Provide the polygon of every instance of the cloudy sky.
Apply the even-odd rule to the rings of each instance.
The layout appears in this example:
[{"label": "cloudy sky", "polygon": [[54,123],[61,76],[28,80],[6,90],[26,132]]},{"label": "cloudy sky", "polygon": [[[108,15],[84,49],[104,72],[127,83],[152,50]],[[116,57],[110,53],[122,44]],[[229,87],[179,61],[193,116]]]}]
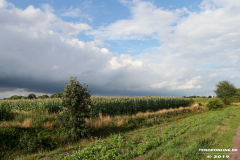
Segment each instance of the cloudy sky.
[{"label": "cloudy sky", "polygon": [[204,96],[215,95],[216,84],[224,79],[232,83],[240,89],[240,62],[240,0],[167,0],[87,0],[38,0],[0,0],[0,99],[8,98],[14,95],[28,96],[31,92],[38,96],[46,94],[50,96],[58,92],[63,92],[64,87],[71,77],[76,77],[80,84],[86,84],[92,96],[171,96],[178,97],[195,95]]}]

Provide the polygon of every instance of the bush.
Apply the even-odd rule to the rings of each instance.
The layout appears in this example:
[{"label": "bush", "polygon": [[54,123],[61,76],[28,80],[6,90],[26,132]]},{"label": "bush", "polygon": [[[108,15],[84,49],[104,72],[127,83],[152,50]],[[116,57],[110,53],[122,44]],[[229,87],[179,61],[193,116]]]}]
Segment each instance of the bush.
[{"label": "bush", "polygon": [[7,108],[7,107],[2,104],[0,104],[0,121],[5,121],[8,117],[10,113],[11,110]]},{"label": "bush", "polygon": [[214,100],[210,100],[207,105],[208,109],[210,110],[214,110],[219,108],[223,108],[224,107],[224,103],[222,103],[222,101],[218,99],[212,99]]},{"label": "bush", "polygon": [[71,79],[69,86],[68,83],[65,87],[62,98],[62,103],[61,105],[63,109],[63,111],[59,113],[56,117],[57,121],[60,125],[61,128],[65,129],[65,131],[67,131],[71,130],[71,132],[74,137],[74,138],[78,139],[82,138],[86,136],[90,137],[90,130],[91,130],[90,126],[86,123],[85,118],[90,118],[91,101],[90,97],[92,96],[88,93],[87,89],[82,87],[83,86],[78,84],[80,83],[75,81]]},{"label": "bush", "polygon": [[233,98],[231,97],[222,97],[224,98],[220,98],[225,105],[230,105],[231,102],[233,102]]}]

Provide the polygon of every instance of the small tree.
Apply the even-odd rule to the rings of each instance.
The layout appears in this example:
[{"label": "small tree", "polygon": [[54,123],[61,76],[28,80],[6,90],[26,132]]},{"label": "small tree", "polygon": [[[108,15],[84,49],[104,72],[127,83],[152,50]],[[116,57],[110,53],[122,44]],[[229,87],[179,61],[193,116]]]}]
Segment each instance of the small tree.
[{"label": "small tree", "polygon": [[229,105],[232,101],[233,96],[236,94],[237,90],[233,84],[229,84],[231,83],[227,81],[221,81],[216,85],[217,89],[213,91],[217,94],[217,97],[221,99],[225,105]]},{"label": "small tree", "polygon": [[71,130],[71,132],[75,134],[74,137],[78,139],[88,136],[90,138],[91,127],[89,126],[85,120],[86,118],[90,118],[91,116],[91,111],[92,103],[90,98],[91,96],[89,91],[86,90],[88,89],[84,87],[75,79],[71,79],[74,77],[70,77],[70,83],[65,86],[62,98],[62,102],[61,105],[63,109],[57,116],[56,114],[56,118],[62,128],[66,130]]}]

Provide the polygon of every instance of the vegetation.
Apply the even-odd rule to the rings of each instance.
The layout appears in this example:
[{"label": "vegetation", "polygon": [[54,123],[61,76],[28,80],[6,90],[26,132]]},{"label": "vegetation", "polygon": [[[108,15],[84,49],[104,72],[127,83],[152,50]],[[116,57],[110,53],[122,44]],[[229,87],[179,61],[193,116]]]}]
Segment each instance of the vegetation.
[{"label": "vegetation", "polygon": [[209,110],[216,110],[217,109],[225,107],[224,106],[224,104],[220,101],[222,100],[220,100],[216,98],[217,99],[214,99],[208,102],[207,106]]},{"label": "vegetation", "polygon": [[[240,111],[238,107],[234,106],[212,112],[204,105],[208,104],[198,99],[198,103],[203,103],[203,108],[196,104],[189,107],[183,107],[176,109],[162,110],[155,112],[140,113],[130,116],[118,116],[112,117],[99,115],[98,119],[85,119],[94,131],[91,139],[83,139],[78,141],[74,141],[70,132],[61,130],[55,118],[56,114],[40,114],[41,112],[12,111],[13,116],[0,123],[1,127],[1,132],[4,140],[5,148],[1,148],[0,157],[5,157],[5,159],[11,159],[25,155],[26,159],[39,159],[48,157],[51,159],[73,159],[79,157],[96,157],[95,159],[114,157],[120,159],[131,159],[138,156],[144,159],[166,159],[170,157],[173,159],[186,159],[186,157],[193,159],[207,159],[202,155],[198,154],[200,148],[231,148],[232,137],[234,136],[240,119],[239,114]],[[71,156],[60,154],[65,152],[69,153]],[[26,157],[27,154],[33,154],[28,156]]]},{"label": "vegetation", "polygon": [[[139,113],[137,112],[157,111],[162,109],[177,108],[181,106],[187,106],[191,103],[193,103],[192,99],[171,98],[155,97],[110,97],[106,98],[100,97],[90,97],[91,101],[91,105],[90,112],[93,119],[98,117],[100,112],[104,116],[108,115],[112,117],[118,115],[133,115]],[[20,110],[37,112],[41,112],[45,113],[46,108],[49,113],[55,113],[63,111],[62,102],[64,101],[61,99],[34,99],[30,100],[22,100],[6,101],[2,101],[0,105],[5,106],[13,110]],[[199,100],[198,98],[194,100]]]},{"label": "vegetation", "polygon": [[222,100],[225,105],[229,105],[233,100],[234,94],[235,96],[237,92],[237,88],[234,88],[236,87],[232,84],[229,83],[231,82],[225,81],[221,81],[216,85],[217,89],[214,92],[216,93],[218,98],[222,99]]},{"label": "vegetation", "polygon": [[71,78],[69,85],[66,85],[65,87],[61,105],[63,109],[56,117],[57,120],[60,124],[60,128],[70,130],[74,133],[74,138],[78,139],[82,138],[87,135],[90,136],[89,134],[89,130],[91,129],[86,122],[85,119],[90,117],[91,99],[90,100],[91,95],[88,93],[87,89],[82,87],[75,79],[73,81]]},{"label": "vegetation", "polygon": [[[56,117],[57,114],[52,111],[56,111],[60,108],[59,103],[55,103],[60,99],[55,99],[54,101],[48,100],[26,100],[2,101],[0,104],[2,109],[4,107],[9,108],[9,112],[6,115],[5,121],[1,122],[0,132],[1,136],[4,140],[2,145],[0,145],[0,153],[2,153],[1,157],[6,157],[19,155],[25,155],[31,153],[46,151],[50,151],[58,148],[59,147],[63,147],[71,143],[75,143],[76,141],[73,136],[71,131],[67,130],[62,130],[57,122]],[[159,113],[153,112],[152,114],[146,113],[146,117],[139,117],[139,115],[145,114],[139,113],[134,117],[134,115],[128,116],[116,116],[114,117],[106,116],[106,118],[102,118],[101,115],[98,119],[94,119],[90,118],[85,120],[94,131],[94,133],[90,136],[95,137],[106,137],[113,133],[130,131],[144,126],[151,126],[155,124],[160,124],[165,122],[165,120],[170,121],[176,118],[176,116],[184,116],[194,113],[190,108],[185,110],[174,111],[167,113],[165,113],[160,117]],[[47,112],[49,108],[52,112]],[[102,99],[102,96],[97,98]]]},{"label": "vegetation", "polygon": [[[69,85],[66,85],[63,93],[59,92],[53,96],[41,96],[37,98],[33,93],[26,97],[22,97],[14,96],[9,100],[0,101],[0,136],[3,140],[0,145],[0,158],[5,159],[67,159],[143,159],[147,160],[152,159],[206,159],[206,154],[199,154],[201,148],[231,148],[232,140],[236,132],[240,118],[240,108],[235,105],[230,105],[223,109],[223,105],[221,97],[222,91],[219,98],[206,98],[194,96],[191,98],[169,98],[146,96],[148,97],[91,97],[87,90],[74,80],[70,80]],[[236,90],[232,95],[238,103],[237,98],[240,94],[240,90]],[[219,154],[223,159],[228,157],[223,154]]]},{"label": "vegetation", "polygon": [[240,102],[240,88],[238,88],[235,94],[232,98],[233,101],[231,102]]}]

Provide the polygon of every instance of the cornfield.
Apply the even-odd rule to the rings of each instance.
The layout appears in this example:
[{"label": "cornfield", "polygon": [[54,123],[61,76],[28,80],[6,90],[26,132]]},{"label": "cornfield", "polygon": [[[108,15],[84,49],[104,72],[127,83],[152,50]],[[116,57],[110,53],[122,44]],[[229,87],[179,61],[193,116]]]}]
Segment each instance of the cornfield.
[{"label": "cornfield", "polygon": [[[173,98],[151,97],[91,97],[92,106],[91,109],[92,118],[97,118],[100,112],[104,116],[108,115],[112,117],[119,115],[134,115],[140,112],[147,112],[147,111],[151,112],[166,109],[183,107],[187,106],[191,103],[193,103],[193,99]],[[57,112],[62,111],[61,102],[62,102],[60,98],[53,99],[46,99],[24,100],[16,100],[0,101],[0,108],[2,107],[7,108],[11,110],[17,110],[43,112],[47,109],[49,113]]]}]

